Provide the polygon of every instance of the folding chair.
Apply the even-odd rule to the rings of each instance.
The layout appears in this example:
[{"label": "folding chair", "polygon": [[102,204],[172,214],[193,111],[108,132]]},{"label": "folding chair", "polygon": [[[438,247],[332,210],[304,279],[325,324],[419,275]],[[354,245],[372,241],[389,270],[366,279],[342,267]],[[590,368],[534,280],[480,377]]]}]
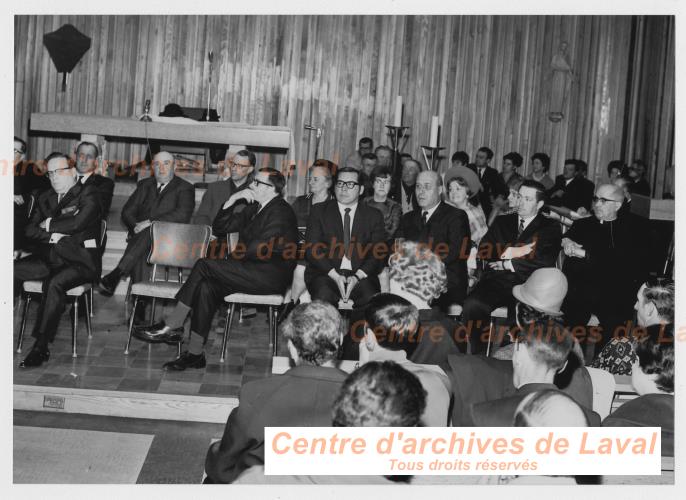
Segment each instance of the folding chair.
[{"label": "folding chair", "polygon": [[[128,335],[124,353],[128,354],[132,336],[135,313],[140,297],[149,297],[153,299],[152,303],[150,325],[154,323],[156,303],[157,299],[173,299],[183,284],[183,270],[192,268],[197,260],[206,256],[211,234],[211,227],[204,225],[196,225],[154,221],[150,227],[152,244],[150,253],[147,262],[154,266],[149,281],[136,283],[131,286],[131,295],[135,298],[129,320]],[[169,281],[169,267],[177,268],[177,281]],[[157,270],[159,266],[165,267],[164,280],[157,280]],[[178,348],[180,354],[180,342]]]},{"label": "folding chair", "polygon": [[[72,341],[72,357],[77,357],[77,352],[76,341],[78,325],[78,299],[84,296],[84,304],[86,308],[86,325],[89,339],[92,338],[92,325],[91,327],[93,283],[87,283],[73,288],[67,291],[66,296],[73,298]],[[19,337],[17,344],[16,352],[21,354],[25,330],[28,310],[33,296],[42,295],[43,291],[43,282],[38,280],[31,280],[23,283],[23,297],[24,303]],[[102,220],[101,225],[100,242],[103,243],[107,226],[106,221]]]}]

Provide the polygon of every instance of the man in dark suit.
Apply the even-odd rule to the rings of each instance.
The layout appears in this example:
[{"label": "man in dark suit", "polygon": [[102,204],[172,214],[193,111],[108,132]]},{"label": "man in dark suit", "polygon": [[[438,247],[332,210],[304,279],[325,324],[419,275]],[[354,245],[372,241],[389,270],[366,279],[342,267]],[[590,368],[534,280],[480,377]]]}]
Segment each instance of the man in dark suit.
[{"label": "man in dark suit", "polygon": [[647,168],[645,162],[639,159],[633,161],[628,173],[633,180],[633,182],[629,185],[629,189],[632,194],[637,194],[650,197],[651,193],[650,185],[646,179]]},{"label": "man in dark suit", "polygon": [[256,160],[254,153],[243,149],[235,153],[229,150],[226,154],[221,179],[209,184],[198,209],[192,220],[193,224],[211,225],[224,204],[235,192],[248,188],[251,182]]},{"label": "man in dark suit", "polygon": [[569,290],[562,309],[569,326],[586,327],[591,314],[597,315],[602,329],[602,342],[589,337],[588,341],[596,341],[596,352],[614,335],[619,332],[618,328],[624,326],[633,319],[633,308],[637,292],[648,276],[648,233],[646,220],[629,212],[620,212],[624,199],[623,189],[615,185],[607,184],[599,186],[594,198],[593,209],[594,215],[574,222],[562,241],[563,249],[566,256],[563,269],[569,283]]},{"label": "man in dark suit", "polygon": [[26,230],[26,238],[34,244],[35,252],[29,257],[16,261],[14,265],[15,292],[26,280],[43,280],[43,297],[33,333],[36,341],[31,351],[21,363],[21,367],[37,367],[50,358],[48,346],[54,339],[59,321],[66,302],[66,292],[73,287],[93,281],[99,276],[101,264],[99,245],[101,217],[100,206],[97,193],[93,187],[78,183],[76,172],[68,156],[54,152],[46,161],[48,174],[52,188],[42,193],[38,198],[34,212]]},{"label": "man in dark suit", "polygon": [[415,190],[416,182],[417,177],[421,171],[420,163],[410,157],[402,161],[401,177],[400,182],[396,182],[394,190],[391,194],[392,199],[401,204],[403,214],[416,210],[419,206],[417,202]]},{"label": "man in dark suit", "polygon": [[282,331],[295,366],[283,374],[246,383],[242,386],[239,397],[239,406],[232,411],[228,419],[222,439],[210,446],[205,463],[207,477],[204,483],[231,483],[248,467],[264,464],[264,427],[277,426],[330,426],[333,404],[348,374],[335,367],[340,340],[342,317],[332,305],[317,301],[309,303],[298,305],[283,323]]},{"label": "man in dark suit", "polygon": [[15,135],[14,140],[14,248],[16,253],[26,248],[25,229],[28,222],[31,197],[32,195],[37,196],[44,191],[50,188],[50,183],[45,175],[40,174],[36,171],[38,167],[35,163],[31,163],[27,162],[27,146],[25,141]]},{"label": "man in dark suit", "polygon": [[153,221],[189,223],[194,207],[194,190],[191,184],[175,175],[175,161],[172,154],[164,151],[155,155],[152,164],[155,176],[141,181],[122,209],[122,221],[129,232],[127,245],[124,254],[115,269],[101,279],[101,292],[107,296],[112,296],[121,278],[129,274],[135,283],[146,279],[148,268],[146,261],[152,244],[151,234],[149,228]]},{"label": "man in dark suit", "polygon": [[466,296],[468,284],[467,261],[471,245],[469,221],[465,212],[441,201],[442,186],[439,173],[431,171],[426,171],[419,174],[416,183],[417,198],[420,208],[404,215],[401,220],[399,236],[408,240],[426,244],[442,259],[446,266],[448,281],[448,290],[435,302],[444,312],[452,303],[462,304]]},{"label": "man in dark suit", "polygon": [[75,164],[79,179],[77,180],[84,185],[92,185],[96,192],[101,206],[102,219],[107,220],[113,196],[114,184],[113,180],[96,172],[97,166],[97,160],[100,155],[97,145],[90,142],[84,141],[77,146],[75,153]]},{"label": "man in dark suit", "polygon": [[[554,383],[556,374],[564,369],[570,354],[574,341],[570,331],[557,321],[540,323],[531,323],[518,332],[513,353],[512,363],[513,371],[512,383],[516,389],[512,395],[471,405],[471,409],[469,413],[470,425],[487,427],[498,426],[511,426],[519,403],[529,394],[543,390],[559,390]],[[600,416],[590,409],[581,405],[590,426],[600,426]]]},{"label": "man in dark suit", "polygon": [[516,207],[516,213],[498,216],[482,239],[476,256],[485,264],[484,271],[478,283],[464,301],[462,318],[470,333],[472,352],[477,353],[485,350],[487,334],[489,330],[491,312],[498,307],[514,305],[512,288],[516,285],[523,283],[533,271],[542,267],[553,267],[560,251],[561,231],[559,223],[546,218],[539,213],[544,203],[544,187],[536,181],[525,180],[519,189],[519,198],[510,195],[509,204]]},{"label": "man in dark suit", "polygon": [[583,166],[585,163],[580,160],[572,159],[566,159],[562,174],[556,177],[555,184],[552,189],[548,192],[549,198],[549,205],[559,207],[563,207],[568,210],[578,212],[581,207],[586,211],[590,211],[594,188],[594,183],[585,178],[583,174]]},{"label": "man in dark suit", "polygon": [[305,283],[313,300],[322,300],[337,306],[340,299],[353,301],[355,308],[364,307],[371,296],[380,291],[378,275],[382,270],[385,257],[388,253],[383,217],[380,211],[364,203],[358,203],[360,197],[363,193],[363,188],[360,184],[360,173],[354,169],[344,168],[338,171],[334,182],[336,199],[313,205],[306,233],[306,251],[307,267],[305,273]]},{"label": "man in dark suit", "polygon": [[496,169],[490,166],[490,162],[494,155],[493,151],[487,147],[479,148],[475,157],[475,164],[466,165],[477,174],[483,187],[479,195],[479,200],[486,216],[488,218],[492,209],[494,199],[500,196],[507,198],[509,191]]},{"label": "man in dark suit", "polygon": [[[183,338],[183,324],[191,310],[191,333],[188,349],[179,358],[164,364],[166,370],[184,370],[188,368],[204,368],[206,364],[204,349],[214,315],[226,295],[234,293],[263,294],[283,294],[291,283],[294,269],[297,263],[297,243],[299,239],[296,216],[291,207],[282,197],[286,181],[281,173],[271,168],[261,168],[249,188],[234,193],[224,205],[214,221],[213,230],[216,234],[239,233],[239,240],[236,247],[227,260],[204,258],[197,261],[188,278],[176,295],[177,304],[174,310],[160,323],[151,327],[135,330],[136,336],[143,340],[158,342],[178,342]],[[249,206],[239,212],[235,210],[241,200],[250,202]]]}]

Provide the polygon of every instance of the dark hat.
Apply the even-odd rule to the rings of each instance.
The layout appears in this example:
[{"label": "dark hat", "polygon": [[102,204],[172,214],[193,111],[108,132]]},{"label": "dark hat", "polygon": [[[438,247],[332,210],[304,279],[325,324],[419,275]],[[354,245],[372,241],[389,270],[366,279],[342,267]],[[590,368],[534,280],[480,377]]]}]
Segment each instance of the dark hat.
[{"label": "dark hat", "polygon": [[186,117],[186,116],[181,106],[175,103],[170,103],[165,106],[163,111],[158,116],[167,117]]}]

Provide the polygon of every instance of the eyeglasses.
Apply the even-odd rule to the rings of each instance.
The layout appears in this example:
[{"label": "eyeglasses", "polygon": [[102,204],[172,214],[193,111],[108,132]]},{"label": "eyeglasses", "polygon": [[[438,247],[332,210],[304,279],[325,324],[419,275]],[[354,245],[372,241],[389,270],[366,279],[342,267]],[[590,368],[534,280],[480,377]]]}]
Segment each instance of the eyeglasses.
[{"label": "eyeglasses", "polygon": [[50,171],[47,172],[48,177],[51,178],[56,177],[54,176],[58,175],[58,172],[65,170],[69,170],[73,167],[63,167],[65,168],[61,168]]},{"label": "eyeglasses", "polygon": [[234,168],[233,167],[246,169],[252,167],[252,165],[248,164],[242,164],[234,162],[229,162],[228,164],[230,168]]},{"label": "eyeglasses", "polygon": [[260,184],[271,187],[275,187],[272,184],[261,181],[256,178],[254,178],[252,183],[254,186],[258,186]]},{"label": "eyeglasses", "polygon": [[595,203],[599,203],[599,202],[604,205],[605,204],[609,202],[612,202],[621,203],[620,201],[616,200],[608,199],[603,197],[593,196],[592,200],[594,204]]},{"label": "eyeglasses", "polygon": [[340,181],[340,180],[335,183],[336,188],[343,189],[351,190],[360,185],[360,183],[353,181]]}]

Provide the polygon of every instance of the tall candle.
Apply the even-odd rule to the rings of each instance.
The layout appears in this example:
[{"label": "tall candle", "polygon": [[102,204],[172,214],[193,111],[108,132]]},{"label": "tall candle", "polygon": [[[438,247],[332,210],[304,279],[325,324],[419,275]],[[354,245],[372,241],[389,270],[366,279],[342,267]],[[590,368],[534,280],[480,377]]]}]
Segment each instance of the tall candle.
[{"label": "tall candle", "polygon": [[396,100],[395,113],[395,118],[393,124],[396,127],[401,127],[402,125],[402,98],[401,96],[397,96]]},{"label": "tall candle", "polygon": [[433,116],[431,122],[430,134],[429,147],[438,147],[438,138],[439,116]]}]

